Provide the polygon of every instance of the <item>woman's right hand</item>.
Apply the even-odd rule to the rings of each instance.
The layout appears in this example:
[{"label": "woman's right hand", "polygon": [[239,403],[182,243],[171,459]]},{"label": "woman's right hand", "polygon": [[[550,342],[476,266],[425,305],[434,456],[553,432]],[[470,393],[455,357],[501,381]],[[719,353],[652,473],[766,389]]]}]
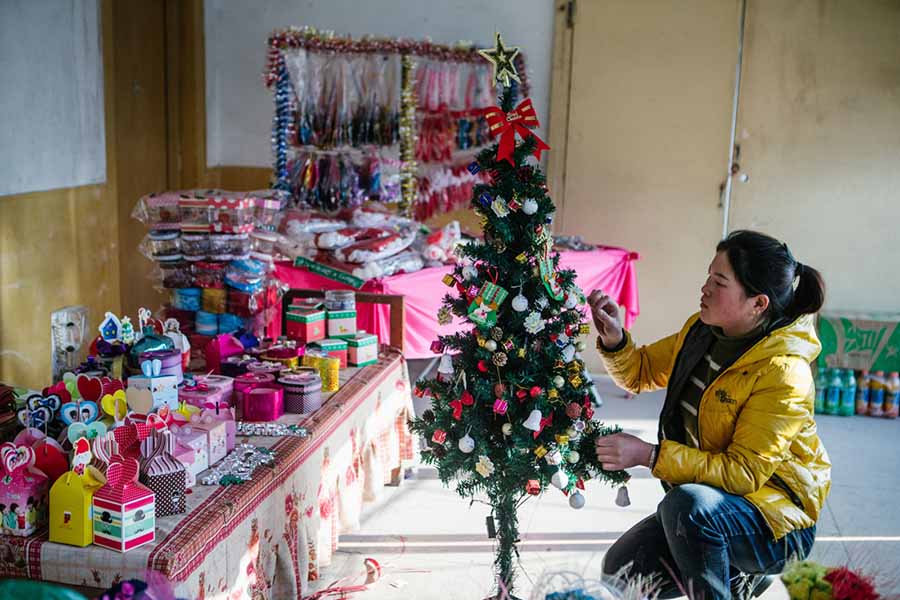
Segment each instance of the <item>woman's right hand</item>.
[{"label": "woman's right hand", "polygon": [[601,290],[595,289],[589,295],[587,300],[590,307],[594,324],[604,347],[609,348],[614,348],[620,344],[623,336],[623,330],[619,313],[619,307],[615,301]]}]

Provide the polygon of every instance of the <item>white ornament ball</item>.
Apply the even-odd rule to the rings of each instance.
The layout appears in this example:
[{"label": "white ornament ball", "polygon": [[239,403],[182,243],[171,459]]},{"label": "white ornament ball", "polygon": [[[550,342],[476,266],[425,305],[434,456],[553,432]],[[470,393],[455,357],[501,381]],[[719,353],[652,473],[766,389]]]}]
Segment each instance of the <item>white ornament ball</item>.
[{"label": "white ornament ball", "polygon": [[576,295],[571,292],[567,294],[564,304],[565,308],[570,309],[575,308],[578,304],[578,299]]},{"label": "white ornament ball", "polygon": [[577,451],[571,450],[566,457],[566,459],[569,463],[573,464],[577,463],[580,459],[580,455]]},{"label": "white ornament ball", "polygon": [[512,424],[507,422],[503,424],[501,428],[502,432],[505,436],[510,436],[512,433]]},{"label": "white ornament ball", "polygon": [[551,465],[555,466],[561,464],[562,460],[562,453],[558,450],[554,450],[550,452],[545,456],[546,462]]},{"label": "white ornament ball", "polygon": [[468,265],[463,268],[462,274],[465,280],[472,280],[478,278],[478,271],[474,266]]},{"label": "white ornament ball", "polygon": [[575,344],[576,350],[579,352],[584,352],[586,349],[586,343],[582,340],[578,340]]},{"label": "white ornament ball", "polygon": [[569,497],[569,501],[570,507],[577,510],[583,508],[585,502],[585,498],[580,492],[576,490]]},{"label": "white ornament ball", "polygon": [[569,480],[567,474],[562,470],[558,470],[551,476],[551,484],[555,487],[559,489],[564,489],[568,484]]},{"label": "white ornament ball", "polygon": [[538,209],[538,204],[536,200],[532,199],[526,199],[522,204],[521,211],[527,215],[532,215],[536,213]]},{"label": "white ornament ball", "polygon": [[459,439],[458,446],[460,451],[466,454],[473,452],[475,445],[475,441],[467,434],[463,437]]},{"label": "white ornament ball", "polygon": [[565,384],[565,379],[561,376],[558,375],[553,378],[553,384],[557,389],[561,389]]},{"label": "white ornament ball", "polygon": [[528,309],[529,304],[527,298],[520,293],[512,299],[512,307],[515,311],[519,312],[523,312]]},{"label": "white ornament ball", "polygon": [[490,340],[486,340],[484,346],[487,351],[492,352],[496,351],[497,347],[497,343],[493,340],[488,339]]}]

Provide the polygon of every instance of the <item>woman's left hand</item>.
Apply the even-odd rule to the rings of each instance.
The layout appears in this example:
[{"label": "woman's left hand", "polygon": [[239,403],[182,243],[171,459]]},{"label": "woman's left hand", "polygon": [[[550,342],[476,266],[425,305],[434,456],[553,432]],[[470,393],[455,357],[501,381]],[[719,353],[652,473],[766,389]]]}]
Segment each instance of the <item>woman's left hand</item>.
[{"label": "woman's left hand", "polygon": [[595,447],[597,458],[601,463],[604,470],[610,471],[621,470],[637,466],[649,466],[651,451],[654,446],[633,435],[625,433],[617,433],[599,437],[595,441]]}]

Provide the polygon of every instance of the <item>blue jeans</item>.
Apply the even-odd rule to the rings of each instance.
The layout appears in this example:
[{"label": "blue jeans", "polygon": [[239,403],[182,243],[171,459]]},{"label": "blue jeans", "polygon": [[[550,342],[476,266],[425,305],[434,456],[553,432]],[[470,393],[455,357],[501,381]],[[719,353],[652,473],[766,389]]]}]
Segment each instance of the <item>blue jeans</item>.
[{"label": "blue jeans", "polygon": [[660,584],[660,599],[674,598],[684,594],[676,582],[691,592],[691,597],[706,600],[727,600],[731,599],[730,580],[741,574],[779,574],[789,559],[805,559],[808,555],[815,539],[815,527],[793,531],[779,540],[774,540],[771,530],[761,513],[745,498],[703,484],[686,484],[670,489],[659,505],[656,513],[641,521],[620,537],[605,555],[603,563],[603,575],[656,575]]}]

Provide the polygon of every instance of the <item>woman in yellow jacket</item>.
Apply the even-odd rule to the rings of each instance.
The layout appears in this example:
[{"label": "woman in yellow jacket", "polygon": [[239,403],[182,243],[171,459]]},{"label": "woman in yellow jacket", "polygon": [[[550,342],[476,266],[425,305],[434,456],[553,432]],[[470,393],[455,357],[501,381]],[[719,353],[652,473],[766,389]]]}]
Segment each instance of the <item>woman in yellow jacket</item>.
[{"label": "woman in yellow jacket", "polygon": [[621,325],[616,304],[599,289],[592,292],[588,300],[599,335],[597,344],[609,373],[620,387],[635,393],[667,387],[656,446],[626,433],[598,438],[595,452],[607,470],[624,469],[641,465],[649,467],[667,491],[655,514],[641,521],[617,540],[604,558],[604,575],[655,574],[662,580],[661,598],[682,595],[671,575],[696,598],[712,600],[759,595],[769,580],[763,575],[779,573],[788,559],[807,557],[815,538],[815,525],[830,488],[830,461],[817,435],[813,416],[814,388],[810,365],[822,349],[814,328],[814,316],[824,302],[824,285],[818,271],[795,260],[785,244],[758,232],[735,231],[719,244],[700,298],[700,312],[689,319],[679,333],[638,349]]}]

